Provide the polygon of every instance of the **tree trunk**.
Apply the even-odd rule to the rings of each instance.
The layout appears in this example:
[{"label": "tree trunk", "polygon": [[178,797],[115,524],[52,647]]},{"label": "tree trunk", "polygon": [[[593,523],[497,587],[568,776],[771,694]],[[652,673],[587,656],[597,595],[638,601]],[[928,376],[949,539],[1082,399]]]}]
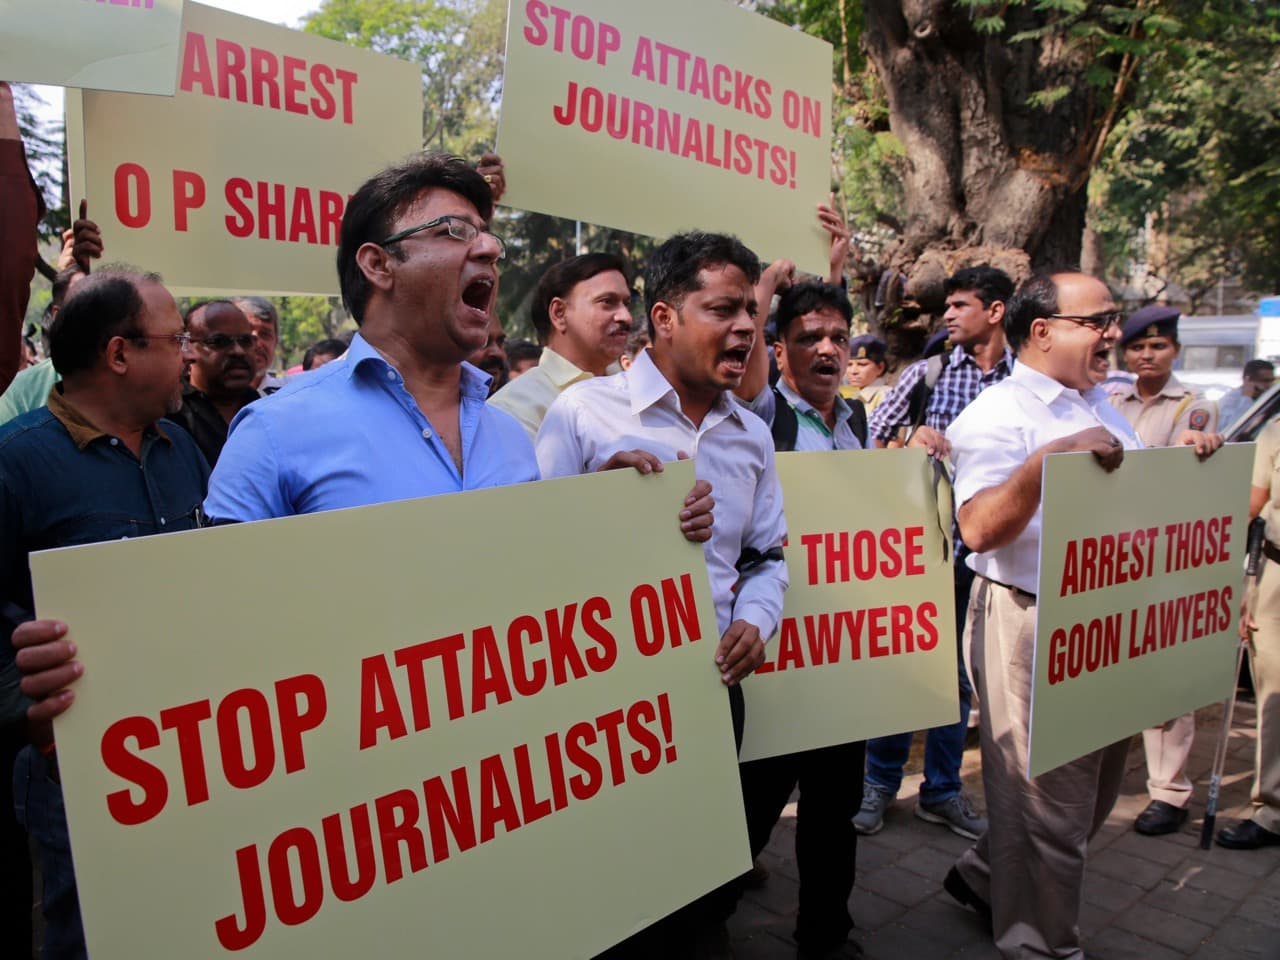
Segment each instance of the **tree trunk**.
[{"label": "tree trunk", "polygon": [[[1093,92],[1080,80],[1088,66],[1085,52],[1053,36],[1008,45],[1001,37],[977,34],[965,10],[949,0],[865,0],[865,46],[884,86],[889,104],[890,128],[906,147],[905,232],[888,265],[909,275],[905,295],[926,311],[939,309],[943,279],[958,267],[986,261],[1012,272],[1016,281],[1038,266],[1075,266],[1080,259],[1088,173],[1102,117]],[[1040,26],[1040,15],[1022,5],[1005,9],[1008,35]],[[1029,106],[1028,96],[1061,87],[1069,90],[1050,107]]]}]

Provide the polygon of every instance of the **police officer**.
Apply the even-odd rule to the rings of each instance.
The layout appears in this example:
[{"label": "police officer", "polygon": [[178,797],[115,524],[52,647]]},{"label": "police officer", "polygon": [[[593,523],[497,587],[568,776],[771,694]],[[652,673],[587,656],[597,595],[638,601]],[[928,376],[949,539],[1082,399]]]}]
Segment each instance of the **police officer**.
[{"label": "police officer", "polygon": [[1262,568],[1255,614],[1249,626],[1253,631],[1250,659],[1256,695],[1257,721],[1256,774],[1252,794],[1255,807],[1252,817],[1219,831],[1218,845],[1233,849],[1253,849],[1280,844],[1280,421],[1269,425],[1258,437],[1251,485],[1250,516],[1263,516],[1266,526],[1264,553],[1266,561]]},{"label": "police officer", "polygon": [[[1177,332],[1178,310],[1153,304],[1135,311],[1124,325],[1119,343],[1127,368],[1136,375],[1136,380],[1111,392],[1109,399],[1149,448],[1185,443],[1187,430],[1211,433],[1217,427],[1217,408],[1215,402],[1200,397],[1174,377],[1171,370],[1180,350]],[[1177,831],[1187,818],[1192,785],[1185,772],[1195,732],[1194,711],[1144,731],[1143,738],[1147,762],[1149,803],[1133,824],[1137,832],[1151,837]]]},{"label": "police officer", "polygon": [[850,340],[850,352],[844,384],[839,393],[847,400],[860,399],[869,414],[884,397],[888,387],[884,380],[887,361],[887,346],[884,341],[870,334],[864,334]]}]

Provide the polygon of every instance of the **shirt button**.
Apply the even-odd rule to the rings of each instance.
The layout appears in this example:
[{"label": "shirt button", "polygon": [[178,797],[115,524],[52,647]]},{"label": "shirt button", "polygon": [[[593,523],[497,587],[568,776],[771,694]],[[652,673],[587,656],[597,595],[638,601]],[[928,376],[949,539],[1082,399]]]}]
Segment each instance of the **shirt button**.
[{"label": "shirt button", "polygon": [[113,446],[118,446],[119,442],[118,438],[112,437],[110,440],[110,444]]},{"label": "shirt button", "polygon": [[387,369],[387,375],[389,380],[394,381],[397,379],[397,375],[395,371],[391,369]]},{"label": "shirt button", "polygon": [[161,526],[165,526],[167,522],[165,518],[160,518],[159,523]]},{"label": "shirt button", "polygon": [[432,432],[429,428],[422,431],[422,435],[423,439],[428,440],[432,439]]}]

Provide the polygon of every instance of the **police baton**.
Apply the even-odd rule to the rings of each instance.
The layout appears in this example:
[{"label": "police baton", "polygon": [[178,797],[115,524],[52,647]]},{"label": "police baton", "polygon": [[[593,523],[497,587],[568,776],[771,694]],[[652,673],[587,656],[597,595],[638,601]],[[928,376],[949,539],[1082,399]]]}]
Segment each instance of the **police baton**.
[{"label": "police baton", "polygon": [[[1244,655],[1252,640],[1245,623],[1241,623],[1242,638],[1237,647],[1235,666],[1230,694],[1223,703],[1222,724],[1217,743],[1200,840],[1201,849],[1210,850],[1214,831],[1221,783],[1235,705],[1237,685]],[[1252,620],[1256,609],[1258,586],[1260,576],[1265,527],[1264,521],[1259,517],[1252,520],[1248,528],[1243,610],[1246,622]]]}]

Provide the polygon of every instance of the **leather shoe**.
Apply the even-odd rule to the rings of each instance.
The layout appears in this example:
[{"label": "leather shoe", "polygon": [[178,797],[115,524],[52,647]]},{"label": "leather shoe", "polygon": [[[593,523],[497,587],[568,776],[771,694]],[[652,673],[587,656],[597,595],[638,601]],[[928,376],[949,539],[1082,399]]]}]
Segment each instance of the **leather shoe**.
[{"label": "leather shoe", "polygon": [[1245,820],[1231,827],[1225,828],[1218,833],[1217,842],[1220,846],[1231,849],[1250,850],[1280,844],[1280,834],[1263,828],[1251,820]]},{"label": "leather shoe", "polygon": [[948,872],[944,879],[944,889],[952,898],[962,905],[970,907],[977,913],[989,932],[993,929],[992,911],[990,905],[978,895],[962,877],[957,868],[953,866]]},{"label": "leather shoe", "polygon": [[1187,821],[1188,811],[1163,801],[1153,799],[1135,820],[1134,828],[1138,833],[1149,836],[1158,836],[1176,832]]}]

